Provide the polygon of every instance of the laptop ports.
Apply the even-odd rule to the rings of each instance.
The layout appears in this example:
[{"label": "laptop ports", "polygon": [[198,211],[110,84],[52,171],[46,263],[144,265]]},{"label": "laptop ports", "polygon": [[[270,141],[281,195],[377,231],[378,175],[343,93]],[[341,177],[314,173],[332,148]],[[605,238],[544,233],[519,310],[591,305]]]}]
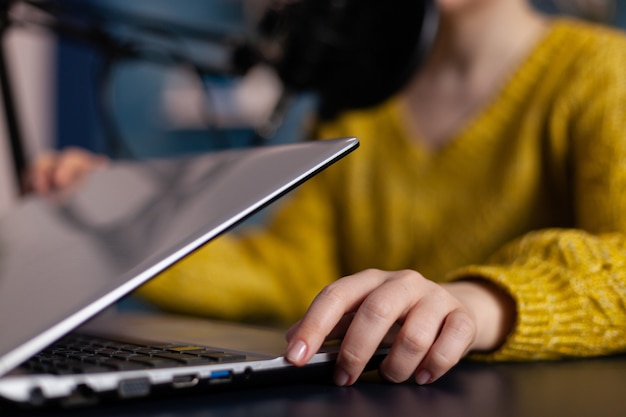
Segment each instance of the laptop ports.
[{"label": "laptop ports", "polygon": [[178,375],[174,376],[172,382],[172,386],[177,389],[188,388],[195,386],[199,383],[199,377],[195,374],[189,374],[187,375]]},{"label": "laptop ports", "polygon": [[222,371],[214,371],[212,372],[209,380],[209,384],[218,384],[230,382],[232,381],[233,377],[232,371],[228,370],[224,370]]}]

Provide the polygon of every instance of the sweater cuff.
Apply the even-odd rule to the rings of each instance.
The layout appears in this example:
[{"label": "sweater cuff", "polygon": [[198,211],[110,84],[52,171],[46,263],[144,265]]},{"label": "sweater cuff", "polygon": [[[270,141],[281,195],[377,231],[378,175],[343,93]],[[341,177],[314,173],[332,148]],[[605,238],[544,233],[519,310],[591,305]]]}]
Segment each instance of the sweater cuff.
[{"label": "sweater cuff", "polygon": [[473,353],[469,358],[491,361],[512,361],[557,359],[566,356],[581,356],[578,348],[585,338],[584,332],[580,327],[584,306],[579,305],[580,301],[573,290],[558,277],[563,273],[559,268],[539,264],[532,266],[526,265],[522,268],[493,266],[470,266],[457,270],[445,278],[447,282],[468,279],[482,279],[493,283],[511,296],[516,306],[516,319],[513,329],[504,342],[496,351],[485,353]]}]

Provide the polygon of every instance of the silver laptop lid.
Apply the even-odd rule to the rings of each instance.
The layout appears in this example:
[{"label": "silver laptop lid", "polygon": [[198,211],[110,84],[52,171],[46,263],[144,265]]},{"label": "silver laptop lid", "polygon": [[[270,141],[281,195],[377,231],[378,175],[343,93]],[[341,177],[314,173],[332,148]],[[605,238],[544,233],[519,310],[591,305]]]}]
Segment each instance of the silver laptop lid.
[{"label": "silver laptop lid", "polygon": [[218,152],[206,155],[145,162],[118,162],[103,170],[97,171],[71,193],[53,198],[28,197],[15,209],[0,219],[0,376],[5,374],[28,358],[107,307],[180,259],[282,195],[358,146],[357,138],[337,139]]}]

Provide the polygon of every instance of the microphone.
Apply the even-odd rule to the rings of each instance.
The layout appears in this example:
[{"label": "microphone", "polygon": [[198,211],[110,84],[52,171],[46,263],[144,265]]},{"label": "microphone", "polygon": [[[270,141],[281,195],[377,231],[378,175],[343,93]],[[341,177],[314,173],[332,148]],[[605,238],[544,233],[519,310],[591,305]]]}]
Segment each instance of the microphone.
[{"label": "microphone", "polygon": [[263,41],[258,48],[246,53],[249,63],[256,56],[264,59],[274,67],[288,91],[313,91],[320,95],[320,117],[331,118],[343,109],[368,107],[381,102],[399,90],[409,79],[421,63],[431,47],[438,27],[439,16],[433,0],[415,0],[408,2],[397,2],[374,0],[296,0],[287,2],[275,1],[260,22],[259,29]]},{"label": "microphone", "polygon": [[319,97],[317,115],[322,120],[333,119],[343,110],[373,106],[385,100],[402,88],[422,62],[434,42],[439,22],[439,16],[433,0],[416,0],[409,2],[381,2],[377,0],[273,0],[258,23],[258,37],[254,43],[247,42],[237,45],[232,54],[232,66],[238,74],[244,74],[254,65],[265,63],[275,70],[284,88],[266,125],[257,131],[258,143],[271,136],[280,124],[293,95],[302,92],[313,92]]}]

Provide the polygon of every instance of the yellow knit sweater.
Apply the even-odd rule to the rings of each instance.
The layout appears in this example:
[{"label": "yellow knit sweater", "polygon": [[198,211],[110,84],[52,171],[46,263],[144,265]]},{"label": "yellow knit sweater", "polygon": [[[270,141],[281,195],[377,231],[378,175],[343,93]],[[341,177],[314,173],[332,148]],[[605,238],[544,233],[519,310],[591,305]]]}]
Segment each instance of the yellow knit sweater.
[{"label": "yellow knit sweater", "polygon": [[567,19],[556,19],[549,32],[498,93],[444,148],[433,152],[415,145],[402,128],[400,102],[396,97],[375,108],[351,112],[320,129],[319,137],[359,136],[361,148],[287,196],[275,212],[269,229],[249,230],[223,236],[141,288],[141,293],[164,308],[228,319],[296,321],[323,286],[344,275],[371,267],[393,270],[411,267],[436,282],[477,276],[492,281],[510,293],[517,303],[517,322],[502,348],[486,357],[501,360],[543,359],[607,354],[626,350],[626,37],[614,31]]}]

